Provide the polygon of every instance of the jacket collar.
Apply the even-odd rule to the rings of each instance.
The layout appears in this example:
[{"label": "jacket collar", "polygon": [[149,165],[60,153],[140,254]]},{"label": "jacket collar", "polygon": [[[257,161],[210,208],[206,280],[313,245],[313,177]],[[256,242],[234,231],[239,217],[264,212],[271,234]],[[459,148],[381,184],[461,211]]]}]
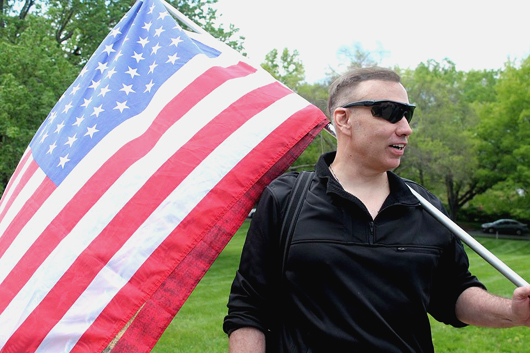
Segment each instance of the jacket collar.
[{"label": "jacket collar", "polygon": [[[420,204],[418,200],[410,191],[404,180],[393,172],[387,171],[390,188],[390,194],[384,204],[383,207],[395,204],[415,206]],[[335,157],[336,152],[330,152],[322,155],[319,159],[316,165],[316,173],[318,177],[322,179],[327,189],[327,193],[337,194],[342,197],[349,199],[352,195],[345,191],[338,181],[333,176],[329,168]]]}]

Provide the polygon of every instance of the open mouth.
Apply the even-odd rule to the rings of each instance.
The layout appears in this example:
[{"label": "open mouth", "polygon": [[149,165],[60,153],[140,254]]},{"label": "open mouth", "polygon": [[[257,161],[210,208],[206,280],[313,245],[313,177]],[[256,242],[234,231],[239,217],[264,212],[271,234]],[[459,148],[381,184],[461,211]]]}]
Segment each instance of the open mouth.
[{"label": "open mouth", "polygon": [[405,147],[405,145],[403,144],[396,144],[394,145],[390,145],[391,148],[394,148],[399,150],[403,150]]}]

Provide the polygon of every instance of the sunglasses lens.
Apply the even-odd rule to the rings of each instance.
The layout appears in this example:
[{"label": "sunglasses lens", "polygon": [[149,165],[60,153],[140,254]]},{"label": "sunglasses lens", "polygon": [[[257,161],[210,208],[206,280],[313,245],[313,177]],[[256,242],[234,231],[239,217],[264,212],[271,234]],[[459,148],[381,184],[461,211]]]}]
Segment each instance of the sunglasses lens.
[{"label": "sunglasses lens", "polygon": [[382,118],[392,123],[396,123],[400,121],[404,117],[410,122],[413,112],[413,107],[408,106],[392,102],[382,102],[373,106],[371,111],[372,111],[373,116]]}]

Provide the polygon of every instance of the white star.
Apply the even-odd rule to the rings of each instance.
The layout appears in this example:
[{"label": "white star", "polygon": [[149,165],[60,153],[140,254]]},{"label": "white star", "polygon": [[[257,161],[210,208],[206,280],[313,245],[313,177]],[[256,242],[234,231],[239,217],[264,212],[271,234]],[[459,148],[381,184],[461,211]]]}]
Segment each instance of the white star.
[{"label": "white star", "polygon": [[144,27],[141,28],[148,30],[146,31],[149,31],[152,24],[152,22],[148,22],[150,23],[144,23]]},{"label": "white star", "polygon": [[49,117],[49,123],[53,122],[53,120],[57,117],[57,113],[54,111],[53,113],[52,111]]},{"label": "white star", "polygon": [[71,126],[80,126],[81,123],[84,119],[84,115],[80,117],[76,117],[76,122]]},{"label": "white star", "polygon": [[113,50],[113,46],[112,44],[110,45],[106,45],[104,50],[103,51],[103,52],[107,52],[108,56],[109,55],[113,52],[115,52],[114,48]]},{"label": "white star", "polygon": [[51,145],[49,145],[49,149],[47,153],[45,154],[52,154],[54,149],[57,147],[56,142],[56,141]]},{"label": "white star", "polygon": [[73,102],[71,102],[67,104],[64,108],[63,113],[68,113],[69,110],[73,107],[71,103]]},{"label": "white star", "polygon": [[162,19],[162,20],[167,16],[170,14],[166,11],[164,12],[160,12],[159,15],[158,19]]},{"label": "white star", "polygon": [[67,156],[61,157],[60,158],[60,162],[57,166],[57,167],[61,166],[64,169],[65,164],[71,160],[67,158],[69,154],[65,155]]},{"label": "white star", "polygon": [[116,102],[117,104],[115,108],[112,109],[119,109],[120,111],[120,113],[122,113],[124,109],[128,109],[130,108],[126,105],[127,101],[123,101],[125,102]]},{"label": "white star", "polygon": [[101,94],[104,98],[106,96],[104,95],[110,91],[112,90],[108,89],[109,85],[107,85],[107,86],[101,89],[99,95],[98,93],[98,98]]},{"label": "white star", "polygon": [[176,38],[171,38],[172,44],[171,42],[170,46],[172,45],[176,45],[174,46],[178,47],[178,44],[183,41],[180,38],[180,36]]},{"label": "white star", "polygon": [[168,57],[168,61],[165,62],[167,63],[171,62],[174,66],[176,60],[180,59],[181,58],[177,57],[177,53],[173,54],[175,55],[169,56]]},{"label": "white star", "polygon": [[89,88],[93,88],[94,90],[99,86],[100,82],[101,81],[97,81],[97,82],[92,80],[92,83],[90,87],[89,85]]},{"label": "white star", "polygon": [[43,142],[48,136],[47,132],[46,131],[44,135],[43,135],[41,140],[40,143],[44,143]]},{"label": "white star", "polygon": [[146,38],[143,38],[139,37],[139,41],[136,42],[139,43],[143,46],[141,47],[145,47],[146,44],[150,42],[148,41],[146,36]]},{"label": "white star", "polygon": [[112,30],[111,29],[110,35],[113,35],[115,37],[117,37],[115,36],[122,33],[118,30],[121,28],[118,27],[116,28]]},{"label": "white star", "polygon": [[78,134],[73,135],[75,136],[68,137],[68,141],[64,144],[66,145],[70,145],[68,146],[72,147],[73,143],[77,140],[76,135]]},{"label": "white star", "polygon": [[122,84],[123,86],[123,88],[119,90],[122,91],[124,91],[126,94],[127,95],[132,92],[132,93],[136,93],[132,88],[132,84],[128,86],[124,84]]},{"label": "white star", "polygon": [[138,76],[140,75],[136,72],[137,70],[138,69],[133,69],[130,67],[128,67],[129,70],[124,73],[126,73],[131,75],[131,78],[134,78],[134,76]]},{"label": "white star", "polygon": [[64,123],[64,121],[62,122],[59,124],[58,124],[54,133],[60,133],[61,129],[65,126]]},{"label": "white star", "polygon": [[63,93],[59,100],[59,102],[62,101],[62,100],[65,96],[65,94]]},{"label": "white star", "polygon": [[89,98],[91,99],[84,99],[84,103],[80,106],[83,107],[88,107],[88,106],[92,101],[92,97]]},{"label": "white star", "polygon": [[134,55],[131,57],[134,58],[137,62],[138,63],[140,62],[138,61],[144,60],[142,53],[138,53],[134,52]]},{"label": "white star", "polygon": [[152,47],[152,50],[151,55],[154,54],[156,55],[158,50],[162,47],[158,45],[160,44],[158,42],[156,45]]},{"label": "white star", "polygon": [[78,90],[80,89],[80,85],[78,83],[77,86],[73,87],[71,93],[69,94],[74,95],[75,95]]},{"label": "white star", "polygon": [[94,126],[90,128],[89,126],[87,129],[87,131],[84,136],[85,136],[89,135],[92,139],[94,133],[98,132],[99,130],[96,129],[96,123]]},{"label": "white star", "polygon": [[155,30],[155,32],[154,37],[162,35],[160,34],[165,31],[163,28],[163,26],[161,26],[161,27]]},{"label": "white star", "polygon": [[104,63],[98,62],[98,68],[97,66],[96,70],[100,70],[100,74],[101,73],[107,69],[107,62]]},{"label": "white star", "polygon": [[120,56],[121,57],[123,54],[121,53],[121,49],[116,55],[113,61],[114,62],[118,60]]},{"label": "white star", "polygon": [[91,117],[92,115],[96,115],[96,117],[99,117],[99,114],[105,110],[103,109],[102,108],[102,104],[98,107],[94,107],[94,110],[92,114],[91,113]]},{"label": "white star", "polygon": [[149,10],[148,14],[152,14],[153,11],[155,7],[155,5],[153,5],[149,8],[151,9]]},{"label": "white star", "polygon": [[83,75],[88,71],[85,66],[84,68],[83,66],[83,68],[80,73],[79,76],[81,77],[85,76]]},{"label": "white star", "polygon": [[154,61],[152,65],[149,66],[150,69],[149,70],[148,74],[154,72],[154,70],[158,65],[157,66],[156,61]]},{"label": "white star", "polygon": [[150,92],[151,88],[155,85],[154,84],[152,80],[151,81],[150,83],[146,85],[146,89],[145,89],[144,93],[146,92]]},{"label": "white star", "polygon": [[107,72],[107,74],[106,78],[107,78],[111,79],[112,75],[113,75],[117,72],[114,67],[112,69]]}]

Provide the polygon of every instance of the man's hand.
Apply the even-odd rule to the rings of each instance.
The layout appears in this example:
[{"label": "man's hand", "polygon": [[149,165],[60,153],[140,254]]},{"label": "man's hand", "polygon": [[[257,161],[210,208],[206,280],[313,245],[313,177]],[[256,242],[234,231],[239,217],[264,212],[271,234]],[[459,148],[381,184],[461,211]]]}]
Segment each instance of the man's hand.
[{"label": "man's hand", "polygon": [[516,288],[514,292],[512,300],[512,314],[514,318],[514,322],[516,322],[518,326],[530,326],[530,286]]}]

